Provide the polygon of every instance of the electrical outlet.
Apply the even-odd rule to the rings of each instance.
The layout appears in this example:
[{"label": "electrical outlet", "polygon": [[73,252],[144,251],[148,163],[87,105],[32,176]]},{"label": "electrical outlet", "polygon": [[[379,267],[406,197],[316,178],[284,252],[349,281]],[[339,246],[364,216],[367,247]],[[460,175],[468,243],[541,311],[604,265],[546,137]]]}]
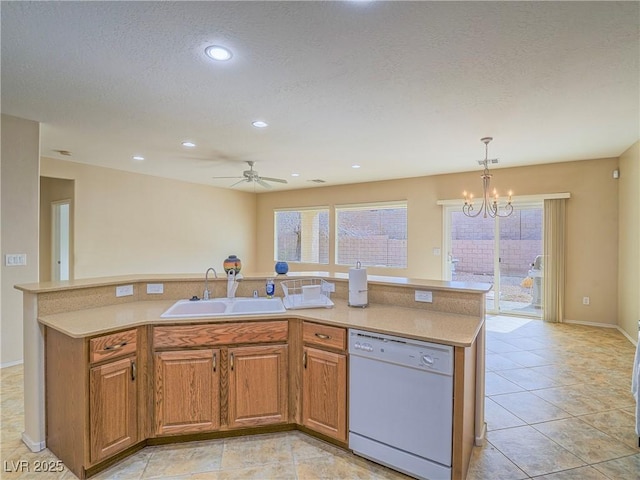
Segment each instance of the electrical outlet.
[{"label": "electrical outlet", "polygon": [[147,294],[163,294],[164,291],[162,282],[158,284],[147,284],[146,289]]},{"label": "electrical outlet", "polygon": [[123,286],[117,286],[116,289],[116,297],[130,296],[133,295],[133,285],[125,285]]},{"label": "electrical outlet", "polygon": [[588,305],[586,306],[590,305],[590,298],[589,296],[585,296],[582,301],[583,305]]},{"label": "electrical outlet", "polygon": [[26,256],[26,254],[6,254],[5,257],[5,266],[25,266],[27,261]]},{"label": "electrical outlet", "polygon": [[335,284],[330,282],[323,282],[323,291],[330,293],[331,292],[335,292]]},{"label": "electrical outlet", "polygon": [[433,295],[431,291],[422,291],[416,290],[415,293],[415,301],[418,302],[432,303],[433,301]]}]

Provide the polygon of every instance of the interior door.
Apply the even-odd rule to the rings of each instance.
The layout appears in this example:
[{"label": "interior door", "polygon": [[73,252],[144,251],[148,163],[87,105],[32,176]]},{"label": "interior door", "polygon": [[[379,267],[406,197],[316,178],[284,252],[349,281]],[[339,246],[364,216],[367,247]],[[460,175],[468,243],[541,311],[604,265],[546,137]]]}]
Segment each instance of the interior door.
[{"label": "interior door", "polygon": [[53,281],[62,281],[69,280],[70,264],[70,200],[64,200],[62,201],[52,202],[52,253],[51,257],[52,265],[51,271]]}]

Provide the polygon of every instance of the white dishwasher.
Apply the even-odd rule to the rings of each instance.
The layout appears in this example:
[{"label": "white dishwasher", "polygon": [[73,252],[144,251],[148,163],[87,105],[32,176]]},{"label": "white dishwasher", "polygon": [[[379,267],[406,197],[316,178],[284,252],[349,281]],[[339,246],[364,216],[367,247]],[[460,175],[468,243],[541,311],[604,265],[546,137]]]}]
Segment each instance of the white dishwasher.
[{"label": "white dishwasher", "polygon": [[349,329],[349,447],[357,454],[417,478],[433,480],[451,479],[453,402],[453,347],[358,330]]}]

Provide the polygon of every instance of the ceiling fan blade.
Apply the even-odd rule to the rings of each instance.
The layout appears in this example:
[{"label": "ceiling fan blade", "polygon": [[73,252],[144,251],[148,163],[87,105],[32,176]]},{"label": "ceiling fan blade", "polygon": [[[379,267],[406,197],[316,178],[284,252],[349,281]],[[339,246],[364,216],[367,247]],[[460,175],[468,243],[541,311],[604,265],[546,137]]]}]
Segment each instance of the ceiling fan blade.
[{"label": "ceiling fan blade", "polygon": [[[229,187],[231,188],[241,183],[245,182],[249,182],[251,180],[244,178],[243,179],[236,182]],[[239,178],[237,177],[230,177],[233,178]]]},{"label": "ceiling fan blade", "polygon": [[257,178],[256,181],[258,184],[265,188],[270,189],[272,188],[272,186],[265,182],[264,182],[262,178]]},{"label": "ceiling fan blade", "polygon": [[283,183],[285,184],[288,183],[287,180],[283,179],[268,177],[261,176],[260,179],[272,182]]},{"label": "ceiling fan blade", "polygon": [[215,179],[241,179],[246,177],[238,176],[215,176],[210,178]]}]

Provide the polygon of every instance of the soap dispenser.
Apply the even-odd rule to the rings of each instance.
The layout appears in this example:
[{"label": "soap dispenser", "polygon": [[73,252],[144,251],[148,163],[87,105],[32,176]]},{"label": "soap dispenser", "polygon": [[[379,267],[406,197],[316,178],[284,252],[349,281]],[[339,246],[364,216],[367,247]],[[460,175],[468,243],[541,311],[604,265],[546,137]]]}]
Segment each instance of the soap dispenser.
[{"label": "soap dispenser", "polygon": [[275,290],[275,286],[274,279],[269,277],[266,281],[266,286],[265,284],[267,298],[273,298],[274,296]]}]

